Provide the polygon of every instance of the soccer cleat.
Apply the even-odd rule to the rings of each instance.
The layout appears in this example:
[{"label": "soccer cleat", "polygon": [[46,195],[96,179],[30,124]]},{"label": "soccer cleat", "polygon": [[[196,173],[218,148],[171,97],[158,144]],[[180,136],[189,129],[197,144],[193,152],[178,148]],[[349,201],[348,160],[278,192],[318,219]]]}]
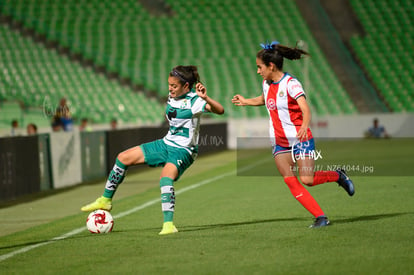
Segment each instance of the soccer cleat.
[{"label": "soccer cleat", "polygon": [[354,188],[353,181],[348,177],[343,169],[339,169],[335,171],[339,174],[338,184],[345,189],[349,196],[353,196],[355,191]]},{"label": "soccer cleat", "polygon": [[320,216],[316,218],[314,223],[311,226],[310,224],[310,228],[317,228],[327,226],[331,223],[330,222],[326,216]]},{"label": "soccer cleat", "polygon": [[161,231],[160,233],[159,231],[159,235],[165,235],[169,234],[176,233],[178,232],[177,228],[174,226],[173,222],[164,222],[163,227]]},{"label": "soccer cleat", "polygon": [[89,204],[82,207],[81,210],[81,211],[86,212],[90,212],[95,210],[102,209],[107,211],[111,211],[112,207],[112,199],[108,198],[106,198],[102,196],[103,197],[100,197],[93,202]]}]

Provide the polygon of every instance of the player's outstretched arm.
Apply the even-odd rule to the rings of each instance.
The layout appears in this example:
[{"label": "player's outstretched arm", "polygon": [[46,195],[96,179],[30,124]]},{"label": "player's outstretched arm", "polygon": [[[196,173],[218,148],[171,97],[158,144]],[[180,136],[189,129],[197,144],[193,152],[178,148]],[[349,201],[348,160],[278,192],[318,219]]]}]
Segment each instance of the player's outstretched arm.
[{"label": "player's outstretched arm", "polygon": [[257,96],[259,97],[251,98],[247,99],[242,96],[238,94],[232,98],[232,103],[237,106],[261,106],[265,104],[263,95]]},{"label": "player's outstretched arm", "polygon": [[224,107],[218,102],[211,98],[207,95],[207,90],[203,84],[199,83],[197,83],[196,86],[196,91],[197,95],[203,99],[207,102],[206,109],[210,112],[221,115],[222,114],[224,114]]}]

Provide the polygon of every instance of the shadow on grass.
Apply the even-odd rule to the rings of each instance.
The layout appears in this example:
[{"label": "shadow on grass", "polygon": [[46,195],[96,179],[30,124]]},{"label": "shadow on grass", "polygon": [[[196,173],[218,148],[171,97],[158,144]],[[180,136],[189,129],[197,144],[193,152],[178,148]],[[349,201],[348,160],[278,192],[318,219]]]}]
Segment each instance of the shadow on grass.
[{"label": "shadow on grass", "polygon": [[[180,232],[188,232],[195,231],[208,230],[218,228],[234,227],[239,226],[256,224],[273,223],[281,222],[304,221],[309,221],[309,218],[281,218],[277,219],[269,219],[257,220],[238,222],[228,223],[212,224],[196,225],[180,226],[179,229]],[[338,219],[332,220],[332,224],[343,224],[355,222],[373,221],[378,220],[392,218],[407,215],[414,214],[414,212],[402,212],[400,213],[395,213],[381,214],[369,215],[353,217],[342,219]],[[148,230],[154,230],[160,228],[148,228]]]},{"label": "shadow on grass", "polygon": [[[299,221],[310,220],[307,218],[281,218],[279,219],[267,219],[259,220],[245,221],[229,223],[211,224],[189,225],[185,226],[179,225],[178,229],[180,233],[181,232],[186,232],[206,230],[217,228],[221,228],[241,226],[246,225],[259,224],[277,222]],[[111,233],[122,233],[132,231],[130,232],[136,231],[138,230],[131,229],[129,230],[116,230]],[[162,228],[160,227],[153,227],[151,228],[147,228],[141,230],[143,231],[148,231],[159,230]]]},{"label": "shadow on grass", "polygon": [[[36,246],[40,246],[44,245],[48,243],[51,243],[59,241],[63,241],[73,239],[83,238],[91,236],[92,234],[88,235],[80,235],[76,234],[78,235],[68,237],[63,239],[54,239],[44,240],[34,241],[17,244],[6,246],[0,246],[0,250],[10,249],[22,247]],[[94,234],[95,235],[100,235],[98,234]]]},{"label": "shadow on grass", "polygon": [[197,231],[206,230],[217,228],[220,228],[233,227],[246,225],[259,224],[269,223],[280,222],[301,221],[308,220],[307,218],[281,218],[279,219],[270,219],[256,220],[240,222],[227,223],[213,224],[200,225],[184,226],[180,226],[180,231],[183,232]]},{"label": "shadow on grass", "polygon": [[[228,223],[216,224],[203,225],[185,226],[180,226],[181,231],[185,232],[194,231],[206,230],[210,229],[219,228],[239,226],[265,223],[280,222],[303,221],[308,221],[308,218],[282,218],[280,219],[271,219],[257,220],[241,222]],[[342,224],[355,222],[372,221],[384,219],[397,217],[407,215],[414,214],[413,212],[403,212],[399,213],[395,213],[381,214],[369,215],[353,217],[342,219],[333,220],[332,224]]]},{"label": "shadow on grass", "polygon": [[414,214],[413,212],[403,212],[401,213],[392,213],[382,214],[370,215],[360,216],[342,219],[334,220],[333,223],[338,224],[348,223],[366,221],[371,221],[383,219],[392,218],[405,215]]}]

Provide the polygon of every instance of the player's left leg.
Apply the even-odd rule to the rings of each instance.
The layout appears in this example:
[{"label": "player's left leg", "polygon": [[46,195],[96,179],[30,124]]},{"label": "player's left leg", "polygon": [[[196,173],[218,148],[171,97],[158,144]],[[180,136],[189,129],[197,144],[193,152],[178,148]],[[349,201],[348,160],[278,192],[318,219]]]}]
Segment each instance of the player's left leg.
[{"label": "player's left leg", "polygon": [[161,173],[160,180],[161,196],[162,208],[164,219],[163,228],[159,234],[164,235],[179,232],[176,228],[173,223],[173,217],[175,209],[175,192],[173,183],[179,179],[186,169],[190,167],[194,160],[195,154],[190,152],[186,149],[167,146],[167,150],[168,154],[167,158],[166,163]]},{"label": "player's left leg", "polygon": [[308,158],[303,160],[298,161],[298,169],[300,179],[303,184],[310,186],[314,186],[328,182],[336,182],[349,194],[347,195],[351,196],[355,193],[354,188],[353,182],[346,174],[344,170],[328,171],[314,171],[314,160]]},{"label": "player's left leg", "polygon": [[178,170],[176,166],[172,163],[166,163],[161,173],[160,180],[161,198],[161,202],[164,221],[162,231],[158,234],[163,235],[179,232],[176,228],[173,223],[173,218],[175,207],[175,192],[173,184],[174,180],[178,175]]}]

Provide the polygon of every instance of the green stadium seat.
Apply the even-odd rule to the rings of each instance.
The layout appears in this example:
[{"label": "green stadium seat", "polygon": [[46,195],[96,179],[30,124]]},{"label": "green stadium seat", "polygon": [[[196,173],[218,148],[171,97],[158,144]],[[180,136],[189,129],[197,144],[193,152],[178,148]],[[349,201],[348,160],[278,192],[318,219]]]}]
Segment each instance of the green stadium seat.
[{"label": "green stadium seat", "polygon": [[[95,122],[108,123],[111,118],[118,115],[119,110],[110,106],[114,101],[129,103],[137,94],[113,81],[109,81],[101,75],[96,74],[91,68],[85,68],[76,63],[71,62],[67,57],[58,55],[55,51],[51,51],[34,42],[29,38],[20,36],[17,32],[5,26],[0,26],[0,39],[4,42],[1,53],[2,61],[6,69],[1,73],[1,86],[7,85],[7,89],[1,89],[0,100],[16,100],[24,104],[28,110],[23,112],[20,108],[15,108],[14,111],[1,112],[0,120],[8,120],[12,117],[21,118],[24,123],[33,122],[41,126],[49,126],[49,119],[44,116],[40,109],[47,100],[49,104],[56,105],[60,98],[64,96],[71,102],[75,115],[88,117]],[[135,120],[135,117],[143,117],[142,121],[161,121],[162,118],[148,118],[147,114],[142,114],[135,108],[130,108],[129,116],[125,118],[126,122]],[[141,97],[138,104],[149,105],[147,98]],[[103,98],[113,98],[112,102],[103,102]],[[162,105],[157,102],[151,101],[151,106]],[[7,106],[8,102],[2,105]],[[3,115],[6,113],[12,116]]]},{"label": "green stadium seat", "polygon": [[[366,37],[352,37],[351,44],[359,60],[360,60],[371,79],[373,79],[379,91],[386,100],[392,111],[398,112],[403,111],[411,111],[411,103],[414,99],[413,93],[408,93],[414,89],[413,83],[405,80],[414,78],[406,73],[413,70],[411,69],[414,59],[414,55],[412,49],[412,42],[414,37],[413,26],[413,5],[412,1],[399,0],[391,1],[378,1],[370,0],[364,1],[352,0],[351,4],[367,33]],[[400,78],[401,74],[406,77]]]},{"label": "green stadium seat", "polygon": [[[255,2],[225,1],[213,0],[209,2],[166,0],[177,15],[172,17],[164,16],[156,17],[148,13],[139,2],[134,0],[122,1],[81,0],[77,1],[40,1],[26,2],[20,1],[6,1],[3,12],[11,14],[15,19],[34,28],[36,32],[46,35],[47,39],[54,41],[100,66],[105,67],[109,72],[118,73],[122,78],[131,79],[132,83],[143,86],[148,90],[156,91],[160,97],[165,96],[168,88],[166,84],[167,74],[172,67],[179,64],[195,64],[199,66],[205,83],[214,96],[224,103],[226,110],[226,116],[239,115],[257,117],[268,115],[262,111],[252,111],[238,110],[232,106],[230,99],[235,92],[245,92],[256,96],[260,91],[260,79],[255,76],[254,54],[259,49],[258,44],[266,40],[278,39],[284,43],[293,45],[299,37],[308,43],[313,62],[319,66],[313,66],[313,74],[328,81],[327,85],[321,86],[319,92],[324,95],[315,97],[315,106],[335,105],[338,97],[345,106],[340,109],[336,108],[314,107],[319,112],[338,114],[356,113],[356,109],[324,58],[294,3],[290,1],[281,2],[279,7],[285,11],[281,13],[275,10],[271,1],[259,0]],[[285,66],[303,80],[302,61]],[[84,86],[84,82],[74,77],[64,82],[66,86]],[[52,86],[57,90],[57,82],[48,77],[42,85],[46,87]],[[282,24],[285,28],[273,28]],[[61,67],[60,60],[57,65]],[[312,78],[310,82],[317,81]]]}]

